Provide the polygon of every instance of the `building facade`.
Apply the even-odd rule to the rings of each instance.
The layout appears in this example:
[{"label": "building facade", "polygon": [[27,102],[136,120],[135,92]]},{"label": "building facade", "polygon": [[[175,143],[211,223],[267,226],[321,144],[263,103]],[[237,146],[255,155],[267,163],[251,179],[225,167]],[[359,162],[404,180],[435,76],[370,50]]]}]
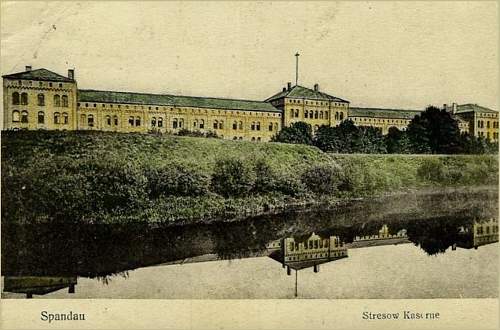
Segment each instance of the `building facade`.
[{"label": "building facade", "polygon": [[[25,129],[32,130],[40,129],[53,130],[93,130],[123,132],[146,132],[177,133],[182,130],[197,131],[204,133],[212,132],[225,139],[255,141],[268,141],[282,129],[296,122],[307,122],[315,132],[321,125],[336,126],[345,120],[351,119],[356,126],[370,126],[379,128],[385,135],[392,126],[404,131],[415,115],[419,114],[422,110],[411,110],[350,107],[350,102],[320,91],[318,83],[311,89],[289,83],[278,93],[263,101],[201,97],[78,89],[74,70],[68,70],[68,76],[63,76],[43,68],[34,70],[28,65],[25,71],[3,76],[3,128],[9,130]],[[455,105],[451,107],[445,106],[458,120],[460,130],[478,136],[483,136],[492,141],[498,141],[498,115],[496,111],[475,105]]]}]

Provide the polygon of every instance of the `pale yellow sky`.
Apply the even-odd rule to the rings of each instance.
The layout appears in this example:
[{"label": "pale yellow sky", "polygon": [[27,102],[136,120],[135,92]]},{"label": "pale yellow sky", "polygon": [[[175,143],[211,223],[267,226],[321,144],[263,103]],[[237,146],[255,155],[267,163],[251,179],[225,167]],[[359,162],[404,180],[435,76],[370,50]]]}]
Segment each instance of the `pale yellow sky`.
[{"label": "pale yellow sky", "polygon": [[301,52],[299,85],[311,86],[317,82],[323,91],[351,101],[351,106],[422,108],[429,104],[457,103],[477,103],[498,110],[498,27],[497,2],[467,2],[237,2],[63,2],[3,2],[1,6],[1,74],[23,71],[26,64],[64,74],[74,66],[79,87],[100,89],[253,99],[262,100],[281,90],[286,82],[295,80],[295,51]]}]

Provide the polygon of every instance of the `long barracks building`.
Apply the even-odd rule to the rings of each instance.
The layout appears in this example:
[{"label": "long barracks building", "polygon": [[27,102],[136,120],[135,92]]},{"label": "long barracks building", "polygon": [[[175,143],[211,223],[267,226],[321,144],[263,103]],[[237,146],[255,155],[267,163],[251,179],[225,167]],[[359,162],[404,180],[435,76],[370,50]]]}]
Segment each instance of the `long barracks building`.
[{"label": "long barracks building", "polygon": [[[28,65],[25,71],[3,76],[3,128],[9,130],[25,129],[70,130],[94,130],[124,132],[144,132],[157,131],[169,133],[175,133],[183,129],[204,132],[213,132],[224,139],[258,141],[269,141],[281,128],[300,121],[308,123],[316,130],[321,125],[335,126],[345,120],[349,119],[359,126],[371,126],[379,128],[385,135],[392,126],[404,131],[412,118],[423,110],[411,110],[350,107],[350,102],[320,91],[317,83],[312,89],[289,83],[279,92],[263,101],[201,97],[78,89],[74,70],[68,70],[68,76],[63,76],[43,68],[34,70]],[[498,112],[475,104],[456,105],[443,107],[452,113],[457,120],[461,131],[477,136],[482,136],[493,141],[498,141]]]}]

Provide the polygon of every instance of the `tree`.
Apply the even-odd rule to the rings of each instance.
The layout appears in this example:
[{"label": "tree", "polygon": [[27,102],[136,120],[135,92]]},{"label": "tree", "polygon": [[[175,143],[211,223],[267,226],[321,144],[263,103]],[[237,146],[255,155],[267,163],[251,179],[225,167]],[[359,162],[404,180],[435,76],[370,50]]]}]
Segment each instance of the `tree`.
[{"label": "tree", "polygon": [[356,141],[355,145],[356,147],[355,152],[362,153],[387,153],[384,137],[380,129],[375,127],[359,127]]},{"label": "tree", "polygon": [[397,127],[389,127],[388,133],[385,138],[386,149],[388,153],[392,153],[405,154],[410,153],[410,142],[408,136],[405,131],[400,131]]},{"label": "tree", "polygon": [[407,131],[413,153],[431,153],[435,154],[439,153],[443,154],[458,153],[460,150],[460,133],[457,122],[450,113],[433,106],[429,106],[423,113],[414,117],[410,123]]},{"label": "tree", "polygon": [[312,136],[312,130],[311,125],[304,122],[297,122],[292,124],[292,125],[288,127],[284,127],[277,135],[273,136],[272,141],[277,142],[289,143],[298,144],[312,144],[313,139]]}]

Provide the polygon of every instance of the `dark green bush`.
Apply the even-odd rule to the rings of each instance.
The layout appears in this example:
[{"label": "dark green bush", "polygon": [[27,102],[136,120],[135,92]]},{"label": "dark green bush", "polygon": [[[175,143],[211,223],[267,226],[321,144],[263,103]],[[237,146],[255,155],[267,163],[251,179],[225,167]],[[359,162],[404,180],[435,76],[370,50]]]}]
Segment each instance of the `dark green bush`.
[{"label": "dark green bush", "polygon": [[320,164],[314,165],[305,170],[302,175],[301,180],[308,189],[313,192],[319,194],[331,194],[337,191],[339,186],[343,183],[343,176],[342,169],[337,164],[331,163],[327,163],[325,164]]},{"label": "dark green bush", "polygon": [[202,173],[195,168],[176,164],[173,165],[168,165],[157,168],[150,168],[146,170],[146,174],[148,181],[149,194],[152,199],[162,196],[170,196],[174,195],[179,196],[199,196],[208,193],[210,182],[208,175]]},{"label": "dark green bush", "polygon": [[216,161],[215,167],[213,172],[211,186],[213,191],[225,197],[236,196],[242,196],[250,192],[254,186],[255,180],[255,174],[251,166],[241,159],[228,158],[230,159],[221,159]]}]

